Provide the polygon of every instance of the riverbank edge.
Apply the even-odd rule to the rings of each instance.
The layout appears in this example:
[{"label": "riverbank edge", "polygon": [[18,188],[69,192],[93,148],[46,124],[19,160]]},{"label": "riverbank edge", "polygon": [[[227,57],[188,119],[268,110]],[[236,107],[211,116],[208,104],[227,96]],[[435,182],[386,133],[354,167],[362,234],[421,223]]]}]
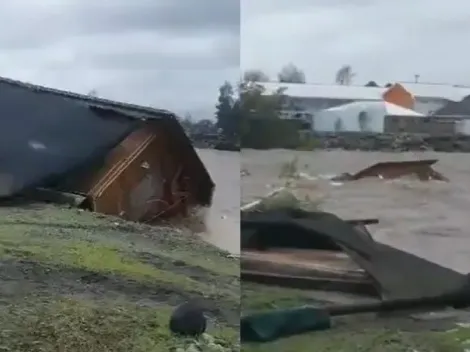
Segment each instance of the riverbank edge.
[{"label": "riverbank edge", "polygon": [[209,244],[191,231],[172,226],[153,226],[125,221],[119,218],[75,209],[42,204],[29,204],[22,206],[4,206],[0,208],[0,343],[7,350],[26,352],[66,350],[70,352],[97,352],[105,349],[117,352],[140,352],[184,348],[193,342],[172,335],[167,325],[173,308],[186,301],[195,299],[201,301],[208,310],[210,324],[207,331],[225,351],[238,351],[239,297],[239,269],[238,260],[230,257],[228,253]]}]

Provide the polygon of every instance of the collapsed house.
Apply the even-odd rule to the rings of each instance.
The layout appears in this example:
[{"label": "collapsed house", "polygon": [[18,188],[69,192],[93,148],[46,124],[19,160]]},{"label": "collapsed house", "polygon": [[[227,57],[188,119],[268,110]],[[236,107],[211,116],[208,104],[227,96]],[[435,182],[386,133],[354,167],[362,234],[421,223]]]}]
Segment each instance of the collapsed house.
[{"label": "collapsed house", "polygon": [[332,214],[320,211],[311,212],[290,208],[259,211],[241,212],[241,276],[242,280],[265,284],[311,290],[332,291],[356,294],[383,300],[410,299],[418,299],[439,296],[458,289],[469,283],[467,276],[401,250],[375,241],[364,225],[376,223],[377,219],[353,220],[345,221]]},{"label": "collapsed house", "polygon": [[129,220],[148,222],[157,219],[187,214],[192,206],[210,206],[215,185],[174,114],[168,111],[108,100],[29,84],[0,77],[0,198],[9,199],[17,197],[59,199],[58,195],[71,194],[78,200],[78,205],[93,211],[111,215],[117,215]]}]

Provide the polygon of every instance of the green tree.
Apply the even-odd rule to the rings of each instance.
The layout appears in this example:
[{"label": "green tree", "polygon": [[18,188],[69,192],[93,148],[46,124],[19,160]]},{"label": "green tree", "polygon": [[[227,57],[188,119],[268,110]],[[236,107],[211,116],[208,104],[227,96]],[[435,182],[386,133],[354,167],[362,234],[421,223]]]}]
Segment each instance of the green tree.
[{"label": "green tree", "polygon": [[203,119],[193,123],[192,128],[194,132],[199,133],[211,134],[217,132],[217,128],[215,124],[212,120],[207,119]]},{"label": "green tree", "polygon": [[237,118],[234,114],[233,108],[235,103],[234,98],[234,91],[232,85],[227,80],[219,89],[218,102],[216,106],[216,124],[218,128],[220,128],[224,137],[231,140],[233,139],[237,139],[239,135],[239,122]]},{"label": "green tree", "polygon": [[243,82],[269,82],[270,79],[268,75],[261,70],[257,69],[249,69],[251,70],[246,70],[243,74],[243,79],[242,77]]},{"label": "green tree", "polygon": [[240,119],[241,143],[243,147],[264,149],[269,148],[294,148],[299,145],[300,136],[299,132],[300,126],[297,126],[298,121],[280,119],[280,113],[285,102],[285,88],[280,88],[273,92],[267,92],[262,84],[258,84],[254,82],[241,82],[239,86],[239,107],[238,105]]},{"label": "green tree", "polygon": [[300,139],[298,121],[280,119],[280,112],[285,104],[285,88],[280,88],[273,92],[267,92],[262,83],[262,70],[251,70],[243,75],[244,79],[237,84],[235,93],[233,87],[229,82],[225,82],[219,89],[219,95],[216,109],[217,127],[221,129],[225,138],[238,142],[244,147],[261,148],[295,148]]},{"label": "green tree", "polygon": [[296,66],[294,64],[290,63],[282,68],[280,72],[278,74],[278,78],[279,82],[290,83],[306,83],[306,80],[305,73],[300,69]]},{"label": "green tree", "polygon": [[366,85],[365,83],[365,87],[379,87],[379,85],[374,81],[369,81]]},{"label": "green tree", "polygon": [[285,93],[285,88],[280,88],[270,94],[265,89],[262,85],[252,82],[241,82],[238,89],[241,113],[245,116],[252,118],[270,118],[272,119],[279,118],[279,114],[285,99],[284,91]]},{"label": "green tree", "polygon": [[192,117],[190,113],[186,113],[184,117],[178,117],[178,120],[181,125],[186,132],[186,133],[190,133],[191,130],[194,122]]},{"label": "green tree", "polygon": [[349,65],[343,65],[337,72],[335,78],[335,80],[336,84],[341,85],[351,85],[352,81],[356,74],[353,71],[351,66]]}]

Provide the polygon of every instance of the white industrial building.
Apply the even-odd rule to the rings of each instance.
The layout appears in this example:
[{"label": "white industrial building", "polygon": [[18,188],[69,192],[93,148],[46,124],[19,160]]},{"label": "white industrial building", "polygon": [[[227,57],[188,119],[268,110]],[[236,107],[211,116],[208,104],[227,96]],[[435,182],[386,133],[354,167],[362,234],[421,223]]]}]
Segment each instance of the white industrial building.
[{"label": "white industrial building", "polygon": [[407,109],[394,104],[383,101],[359,101],[343,105],[322,110],[315,113],[313,117],[313,122],[312,126],[315,131],[324,132],[337,132],[341,131],[358,132],[365,131],[369,132],[384,133],[384,121],[386,116],[419,116],[424,117],[424,115],[412,110]]}]

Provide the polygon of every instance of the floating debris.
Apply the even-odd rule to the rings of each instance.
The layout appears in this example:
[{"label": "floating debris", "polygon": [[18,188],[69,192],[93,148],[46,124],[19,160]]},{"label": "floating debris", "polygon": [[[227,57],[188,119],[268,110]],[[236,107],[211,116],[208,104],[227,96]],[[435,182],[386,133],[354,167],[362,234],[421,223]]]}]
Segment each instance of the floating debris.
[{"label": "floating debris", "polygon": [[435,180],[449,182],[448,178],[433,169],[432,165],[439,161],[436,159],[425,159],[427,160],[405,161],[399,161],[379,162],[360,171],[354,174],[347,173],[343,173],[331,179],[333,181],[353,181],[365,178],[374,177],[381,179],[394,179],[410,175],[416,176],[420,181],[425,181]]},{"label": "floating debris", "polygon": [[[467,280],[465,276],[414,255],[375,241],[365,226],[379,223],[377,219],[365,219],[343,220],[332,214],[317,210],[307,211],[302,207],[302,201],[291,195],[290,199],[276,195],[284,201],[272,205],[272,198],[244,208],[241,213],[241,276],[243,280],[281,286],[352,293],[382,299],[397,299],[441,294],[446,288],[460,285]],[[442,284],[438,286],[433,284],[437,277]]]}]

